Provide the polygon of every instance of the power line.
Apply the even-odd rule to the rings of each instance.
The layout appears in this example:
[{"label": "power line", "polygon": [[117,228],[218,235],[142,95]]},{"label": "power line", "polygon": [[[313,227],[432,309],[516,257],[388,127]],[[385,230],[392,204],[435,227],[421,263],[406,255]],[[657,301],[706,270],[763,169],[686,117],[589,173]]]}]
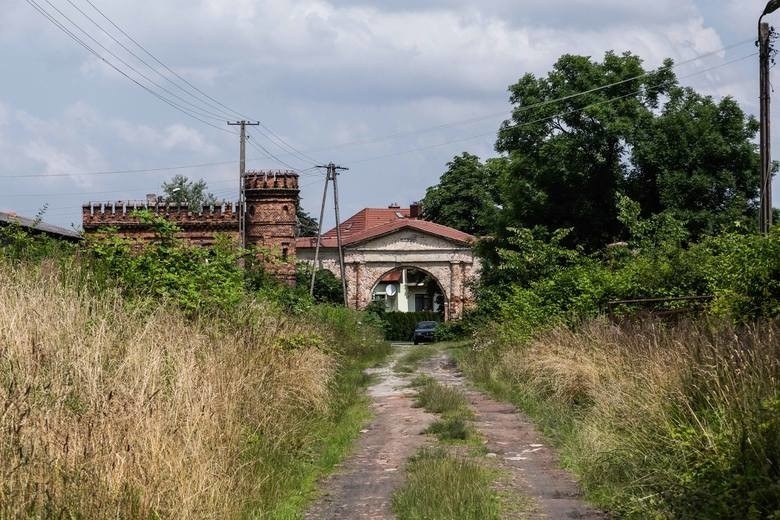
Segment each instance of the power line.
[{"label": "power line", "polygon": [[224,114],[215,112],[192,103],[153,80],[105,46],[53,4],[50,0],[43,0],[50,6],[63,18],[112,57],[158,89],[175,98],[184,104],[189,106],[188,110],[192,110],[200,116],[220,121],[226,119]]},{"label": "power line", "polygon": [[[222,161],[181,165],[165,167],[159,167],[135,169],[124,169],[86,172],[54,173],[19,174],[7,175],[0,175],[0,180],[4,179],[21,178],[36,178],[93,176],[127,174],[151,174],[166,171],[170,171],[236,164],[237,160],[229,160],[227,161]],[[317,167],[311,167],[298,171],[298,174],[303,176],[308,175],[312,175],[311,171]],[[269,158],[265,156],[263,157],[251,158],[247,160],[259,160]]]},{"label": "power line", "polygon": [[77,43],[83,47],[97,58],[108,65],[127,79],[170,106],[188,116],[220,131],[231,134],[235,133],[224,128],[220,127],[205,120],[183,107],[161,95],[129,75],[96,51],[56,19],[46,10],[42,7],[34,0],[24,0],[54,25],[66,34]]},{"label": "power line", "polygon": [[189,96],[198,102],[210,108],[218,111],[220,120],[232,117],[224,112],[216,105],[195,95],[189,90],[184,88],[178,83],[172,80],[166,75],[162,74],[158,69],[154,67],[125,45],[101,25],[86,13],[71,0],[66,0],[71,6],[77,10],[80,14],[86,18],[96,27],[129,54],[163,79]]},{"label": "power line", "polygon": [[251,134],[247,133],[249,138],[248,140],[249,144],[259,151],[266,154],[268,158],[270,158],[287,167],[297,172],[300,169],[281,159],[276,155],[271,152],[254,139],[253,140]]},{"label": "power line", "polygon": [[[260,127],[264,129],[269,135],[260,132],[273,143],[274,139],[278,142],[274,144],[283,150],[287,149],[292,154],[304,159],[304,162],[310,161],[317,165],[318,161],[310,156],[294,147],[268,127],[256,118],[249,117],[236,110],[231,108],[205,92],[177,73],[160,59],[143,46],[110,18],[90,0],[85,0],[89,5],[125,37],[166,70],[172,74],[197,93],[233,114],[230,118],[237,115],[242,119],[258,121]],[[73,5],[71,0],[67,1]]]},{"label": "power line", "polygon": [[[723,47],[668,66],[663,66],[655,70],[573,94],[521,107],[515,110],[522,112],[582,96],[654,75],[664,71],[676,69],[714,55],[739,47],[748,43],[753,43],[753,39],[747,39]],[[376,143],[414,135],[428,133],[450,127],[465,125],[506,115],[507,111],[501,111],[474,117],[408,131],[404,131],[366,139],[346,142],[312,150],[312,152],[319,152],[330,151],[359,145]]]},{"label": "power line", "polygon": [[[453,144],[465,142],[495,134],[495,131],[489,132],[471,136],[447,141],[386,154],[349,161],[354,164],[395,157],[399,155],[432,149]],[[572,109],[568,111],[559,113],[534,120],[507,126],[500,130],[509,130],[542,122],[585,110],[597,106],[628,98],[645,92],[645,90],[638,90],[628,94],[593,103],[577,109]],[[759,53],[753,53],[730,61],[683,77],[678,79],[684,79],[709,72],[713,70],[739,62],[757,55]],[[660,87],[650,87],[649,90],[657,89]]]}]

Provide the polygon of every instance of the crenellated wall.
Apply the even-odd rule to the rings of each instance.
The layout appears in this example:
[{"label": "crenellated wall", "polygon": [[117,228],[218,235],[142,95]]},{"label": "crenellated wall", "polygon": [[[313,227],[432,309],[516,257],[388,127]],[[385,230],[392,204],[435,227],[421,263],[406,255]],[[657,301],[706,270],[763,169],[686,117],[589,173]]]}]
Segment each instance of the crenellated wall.
[{"label": "crenellated wall", "polygon": [[[250,171],[245,174],[244,183],[246,199],[246,242],[248,246],[258,246],[272,253],[267,259],[267,269],[281,280],[294,285],[295,279],[295,238],[297,226],[297,210],[299,191],[297,174],[289,171]],[[96,233],[102,228],[113,227],[120,236],[143,243],[154,239],[154,232],[135,215],[135,211],[148,210],[177,225],[181,230],[177,237],[206,248],[214,243],[217,235],[227,235],[237,240],[239,236],[239,218],[237,205],[229,202],[204,207],[200,212],[191,211],[186,204],[159,202],[151,196],[145,201],[90,202],[82,206],[82,223],[85,234]]]},{"label": "crenellated wall", "polygon": [[295,281],[297,210],[299,190],[298,175],[292,172],[284,172],[272,174],[265,172],[248,172],[244,182],[247,211],[247,243],[270,249],[281,262],[271,262],[265,267],[279,279],[293,285]]},{"label": "crenellated wall", "polygon": [[213,206],[204,207],[202,212],[191,212],[186,204],[170,203],[151,203],[147,201],[118,201],[100,203],[90,202],[82,206],[82,223],[85,233],[93,233],[104,227],[115,227],[119,236],[144,242],[152,239],[154,235],[147,225],[143,224],[134,212],[142,210],[148,210],[170,221],[183,230],[176,237],[187,240],[196,245],[209,246],[213,244],[217,234],[225,234],[238,238],[238,217],[233,204],[228,202]]}]

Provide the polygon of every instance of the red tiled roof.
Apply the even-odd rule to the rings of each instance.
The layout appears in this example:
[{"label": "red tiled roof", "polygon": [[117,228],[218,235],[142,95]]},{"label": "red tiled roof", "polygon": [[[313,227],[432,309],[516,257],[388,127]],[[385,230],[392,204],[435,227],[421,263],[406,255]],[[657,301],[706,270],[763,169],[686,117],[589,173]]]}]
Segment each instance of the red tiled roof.
[{"label": "red tiled roof", "polygon": [[[397,220],[408,218],[410,214],[410,208],[365,208],[344,222],[340,226],[343,241],[347,237],[366,231],[368,229]],[[323,238],[336,238],[336,228],[334,228],[323,234]]]},{"label": "red tiled roof", "polygon": [[[344,246],[353,245],[406,228],[414,229],[429,234],[447,239],[465,245],[469,245],[475,240],[473,236],[450,227],[427,221],[408,218],[409,208],[397,209],[391,208],[385,209],[366,208],[341,224],[342,241]],[[323,235],[321,247],[328,248],[337,248],[336,230],[334,228]],[[316,237],[304,237],[296,240],[296,248],[316,248]]]}]

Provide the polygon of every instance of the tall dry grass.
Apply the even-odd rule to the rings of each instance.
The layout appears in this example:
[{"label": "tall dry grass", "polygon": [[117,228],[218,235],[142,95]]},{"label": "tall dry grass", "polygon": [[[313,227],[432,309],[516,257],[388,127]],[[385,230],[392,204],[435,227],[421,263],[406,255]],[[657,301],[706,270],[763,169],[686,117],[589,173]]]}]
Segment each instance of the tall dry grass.
[{"label": "tall dry grass", "polygon": [[[234,326],[215,319],[192,323],[170,308],[134,308],[113,291],[91,296],[72,280],[89,274],[70,275],[47,263],[36,267],[0,267],[0,518],[59,518],[232,518],[248,514],[258,501],[268,500],[273,481],[280,479],[273,461],[258,460],[258,453],[272,454],[307,444],[307,426],[314,417],[327,415],[337,364],[335,356],[316,346],[307,346],[306,337],[320,337],[312,327],[254,303],[242,311],[247,326]],[[294,346],[284,339],[294,337]]]},{"label": "tall dry grass", "polygon": [[606,320],[595,320],[575,329],[561,327],[541,333],[528,342],[495,341],[490,333],[486,342],[464,357],[463,366],[472,377],[512,398],[533,415],[560,445],[565,459],[580,476],[591,497],[625,516],[673,518],[780,518],[780,325],[772,321],[739,328],[726,323],[705,321],[670,325],[654,322],[615,325]]}]

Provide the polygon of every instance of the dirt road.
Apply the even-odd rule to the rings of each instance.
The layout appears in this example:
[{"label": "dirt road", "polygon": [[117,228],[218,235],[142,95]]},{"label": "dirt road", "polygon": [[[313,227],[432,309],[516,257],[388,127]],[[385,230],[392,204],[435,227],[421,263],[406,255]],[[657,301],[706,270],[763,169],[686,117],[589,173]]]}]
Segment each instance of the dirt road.
[{"label": "dirt road", "polygon": [[474,426],[481,432],[486,448],[485,463],[498,467],[505,476],[497,485],[505,495],[526,497],[524,501],[529,504],[523,513],[512,513],[512,517],[562,519],[577,518],[586,519],[605,518],[602,514],[586,505],[572,476],[558,467],[555,453],[547,446],[534,426],[510,405],[495,401],[468,386],[452,361],[442,352],[424,363],[415,374],[404,376],[392,373],[392,364],[411,346],[397,346],[396,352],[386,367],[374,370],[378,380],[369,389],[375,417],[362,433],[353,453],[333,475],[321,483],[322,495],[307,512],[306,519],[393,519],[391,508],[392,493],[403,483],[405,461],[422,446],[436,440],[421,434],[434,419],[433,415],[413,406],[414,391],[407,387],[409,380],[419,373],[427,374],[442,383],[461,388],[468,398],[474,413]]}]

